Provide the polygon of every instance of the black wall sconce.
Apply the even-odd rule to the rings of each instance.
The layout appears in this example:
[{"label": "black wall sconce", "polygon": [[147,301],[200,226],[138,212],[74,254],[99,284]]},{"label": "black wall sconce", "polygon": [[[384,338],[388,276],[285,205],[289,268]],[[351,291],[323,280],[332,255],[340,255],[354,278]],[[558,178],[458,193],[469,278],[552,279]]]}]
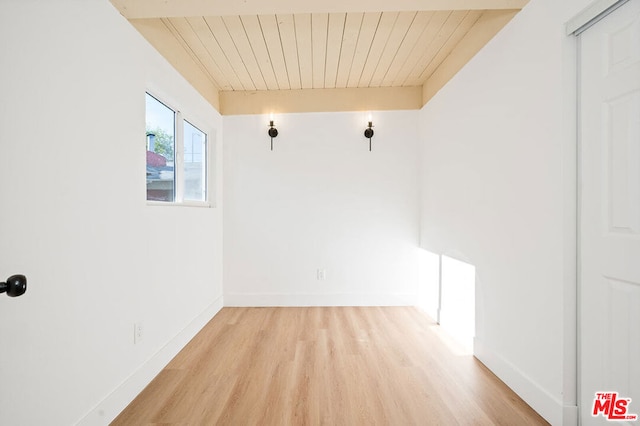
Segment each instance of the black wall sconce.
[{"label": "black wall sconce", "polygon": [[372,149],[371,140],[374,135],[374,131],[372,128],[373,126],[371,117],[369,117],[368,124],[368,125],[364,132],[364,136],[369,139],[369,151],[373,150]]},{"label": "black wall sconce", "polygon": [[273,151],[273,139],[278,136],[278,130],[274,126],[273,116],[270,116],[268,134],[271,140],[271,151]]},{"label": "black wall sconce", "polygon": [[6,292],[9,297],[16,297],[20,296],[26,292],[27,286],[27,278],[23,275],[12,275],[4,282],[0,282],[0,293]]}]

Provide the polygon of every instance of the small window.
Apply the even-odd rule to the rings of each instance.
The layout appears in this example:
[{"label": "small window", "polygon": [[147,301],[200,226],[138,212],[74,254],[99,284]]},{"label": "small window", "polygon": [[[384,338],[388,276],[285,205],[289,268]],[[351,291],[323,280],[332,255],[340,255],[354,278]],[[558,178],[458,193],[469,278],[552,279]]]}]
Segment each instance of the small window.
[{"label": "small window", "polygon": [[150,95],[146,93],[146,141],[147,147],[146,164],[147,200],[173,202],[175,198],[175,131],[176,115],[174,111]]},{"label": "small window", "polygon": [[207,134],[183,118],[181,112],[171,108],[147,92],[146,97],[146,171],[147,201],[177,203],[207,203]]}]

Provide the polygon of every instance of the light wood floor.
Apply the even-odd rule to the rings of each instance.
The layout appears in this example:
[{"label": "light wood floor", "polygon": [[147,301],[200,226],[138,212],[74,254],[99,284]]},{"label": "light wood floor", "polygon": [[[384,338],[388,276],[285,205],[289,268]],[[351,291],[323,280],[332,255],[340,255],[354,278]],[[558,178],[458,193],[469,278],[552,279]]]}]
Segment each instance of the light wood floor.
[{"label": "light wood floor", "polygon": [[173,424],[204,425],[457,425],[539,425],[547,423],[475,358],[458,354],[443,337],[439,327],[415,308],[399,307],[325,307],[321,308],[223,308],[115,420],[112,425]]}]

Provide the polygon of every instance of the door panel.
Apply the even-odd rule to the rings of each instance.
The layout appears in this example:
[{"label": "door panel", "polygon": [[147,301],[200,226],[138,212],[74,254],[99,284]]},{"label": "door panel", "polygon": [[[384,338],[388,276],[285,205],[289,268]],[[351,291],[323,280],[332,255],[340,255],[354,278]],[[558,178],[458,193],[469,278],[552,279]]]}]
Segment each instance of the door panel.
[{"label": "door panel", "polygon": [[[632,0],[580,35],[580,177],[580,346],[580,418],[583,425],[607,424],[605,416],[592,417],[592,411],[596,392],[618,392],[620,398],[632,398],[627,414],[640,414],[640,0]],[[616,424],[633,423],[622,421]]]}]

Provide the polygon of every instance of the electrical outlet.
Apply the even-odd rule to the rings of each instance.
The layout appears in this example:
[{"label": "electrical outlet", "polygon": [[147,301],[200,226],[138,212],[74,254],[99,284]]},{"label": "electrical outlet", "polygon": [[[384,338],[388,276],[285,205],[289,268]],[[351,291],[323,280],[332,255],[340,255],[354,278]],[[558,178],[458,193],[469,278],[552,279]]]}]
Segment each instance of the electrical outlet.
[{"label": "electrical outlet", "polygon": [[324,269],[318,269],[317,272],[317,280],[322,281],[324,281],[326,278],[326,270]]},{"label": "electrical outlet", "polygon": [[141,342],[143,337],[143,330],[142,323],[138,322],[134,324],[134,344],[137,344]]}]

